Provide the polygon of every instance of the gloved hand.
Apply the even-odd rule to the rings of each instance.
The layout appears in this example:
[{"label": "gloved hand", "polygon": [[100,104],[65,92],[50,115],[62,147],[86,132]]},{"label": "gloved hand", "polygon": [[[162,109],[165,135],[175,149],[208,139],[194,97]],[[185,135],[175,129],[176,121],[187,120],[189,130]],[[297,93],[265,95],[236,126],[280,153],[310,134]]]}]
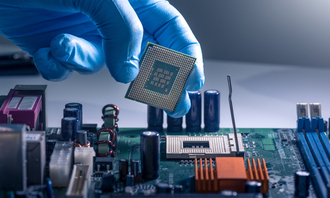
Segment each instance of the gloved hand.
[{"label": "gloved hand", "polygon": [[197,62],[188,80],[186,88],[174,113],[166,112],[173,117],[180,117],[187,113],[190,107],[190,102],[187,90],[198,90],[204,85],[203,61],[200,46],[181,14],[166,1],[161,0],[58,0],[1,0],[0,5],[0,33],[13,42],[23,50],[31,54],[40,73],[45,79],[53,81],[60,81],[69,77],[74,70],[82,74],[93,74],[102,70],[106,64],[115,81],[126,83],[131,82],[138,75],[140,51],[145,48],[148,41],[188,54],[197,58]]}]

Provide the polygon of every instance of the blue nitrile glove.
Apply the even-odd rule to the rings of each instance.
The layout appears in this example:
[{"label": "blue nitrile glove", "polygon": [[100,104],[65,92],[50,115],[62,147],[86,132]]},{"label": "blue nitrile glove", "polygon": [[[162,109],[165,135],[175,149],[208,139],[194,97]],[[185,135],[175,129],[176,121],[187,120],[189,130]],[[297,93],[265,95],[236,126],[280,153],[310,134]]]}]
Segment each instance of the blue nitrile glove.
[{"label": "blue nitrile glove", "polygon": [[[31,54],[40,73],[45,79],[53,81],[60,81],[69,77],[74,70],[82,74],[93,74],[102,70],[106,64],[115,81],[126,83],[131,82],[138,74],[139,60],[141,48],[144,49],[148,41],[197,57],[197,63],[187,82],[186,90],[198,90],[204,85],[203,61],[200,46],[181,14],[166,1],[162,0],[85,0],[1,0],[0,5],[0,33],[9,39],[25,51]],[[180,117],[187,113],[190,107],[189,95],[184,91],[175,113],[167,113],[173,117]]]}]

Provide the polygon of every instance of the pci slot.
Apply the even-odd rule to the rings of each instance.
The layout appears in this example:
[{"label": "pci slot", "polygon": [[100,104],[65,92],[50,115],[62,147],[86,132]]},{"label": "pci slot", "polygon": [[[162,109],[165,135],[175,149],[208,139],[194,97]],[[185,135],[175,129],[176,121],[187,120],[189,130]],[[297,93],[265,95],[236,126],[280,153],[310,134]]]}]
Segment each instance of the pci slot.
[{"label": "pci slot", "polygon": [[327,153],[328,158],[330,158],[330,144],[328,138],[327,138],[325,133],[324,132],[320,132],[322,133],[319,133],[320,140],[322,144],[324,149],[325,149],[326,155]]},{"label": "pci slot", "polygon": [[325,184],[328,184],[329,182],[329,175],[328,171],[326,167],[319,151],[313,138],[312,133],[317,133],[315,132],[309,132],[307,133],[306,134],[306,138],[310,149],[314,157],[315,161],[317,165],[320,169],[321,174],[323,177]]},{"label": "pci slot", "polygon": [[329,175],[330,173],[330,163],[327,155],[326,154],[326,153],[320,141],[318,134],[316,132],[312,132],[312,135],[317,147],[323,161],[326,168],[328,172]]},{"label": "pci slot", "polygon": [[326,186],[319,171],[312,154],[307,143],[304,135],[303,132],[297,132],[298,144],[306,165],[311,175],[311,177],[316,194],[317,192],[318,197],[326,197],[327,195],[327,191]]}]

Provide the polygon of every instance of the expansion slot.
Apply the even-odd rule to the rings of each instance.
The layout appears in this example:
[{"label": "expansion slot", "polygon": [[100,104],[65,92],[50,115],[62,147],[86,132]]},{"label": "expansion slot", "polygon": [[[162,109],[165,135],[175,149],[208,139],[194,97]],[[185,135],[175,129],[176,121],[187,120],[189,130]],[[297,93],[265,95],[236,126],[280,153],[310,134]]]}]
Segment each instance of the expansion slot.
[{"label": "expansion slot", "polygon": [[320,171],[323,177],[325,184],[328,184],[329,182],[329,174],[327,169],[323,161],[320,153],[316,145],[312,135],[313,131],[312,133],[308,132],[307,134],[306,132],[306,138],[310,149],[314,157],[315,161],[317,165],[320,169]]},{"label": "expansion slot", "polygon": [[330,158],[330,144],[328,138],[327,138],[325,133],[323,132],[318,134],[320,135],[319,136],[324,149],[325,149],[326,155],[327,153],[328,158]]},{"label": "expansion slot", "polygon": [[315,191],[317,193],[318,197],[326,197],[327,195],[327,191],[326,186],[319,171],[317,166],[315,162],[312,154],[309,148],[304,135],[303,132],[297,132],[298,144],[306,165],[307,165],[308,169],[311,174],[311,178],[314,185]]},{"label": "expansion slot", "polygon": [[330,163],[327,155],[326,154],[324,149],[320,141],[318,134],[316,132],[312,132],[312,135],[317,147],[325,166],[329,174],[330,172]]}]

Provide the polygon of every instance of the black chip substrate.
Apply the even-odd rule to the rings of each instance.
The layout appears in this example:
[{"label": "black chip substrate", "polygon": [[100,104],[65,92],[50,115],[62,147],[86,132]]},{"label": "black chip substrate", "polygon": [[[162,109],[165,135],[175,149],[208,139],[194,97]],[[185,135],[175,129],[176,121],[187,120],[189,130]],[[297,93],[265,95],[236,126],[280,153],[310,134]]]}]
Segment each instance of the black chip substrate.
[{"label": "black chip substrate", "polygon": [[134,81],[130,85],[125,97],[126,98],[140,102],[169,111],[174,112],[182,94],[187,80],[195,64],[196,58],[190,56],[149,42],[140,61],[140,70],[138,75]]}]

